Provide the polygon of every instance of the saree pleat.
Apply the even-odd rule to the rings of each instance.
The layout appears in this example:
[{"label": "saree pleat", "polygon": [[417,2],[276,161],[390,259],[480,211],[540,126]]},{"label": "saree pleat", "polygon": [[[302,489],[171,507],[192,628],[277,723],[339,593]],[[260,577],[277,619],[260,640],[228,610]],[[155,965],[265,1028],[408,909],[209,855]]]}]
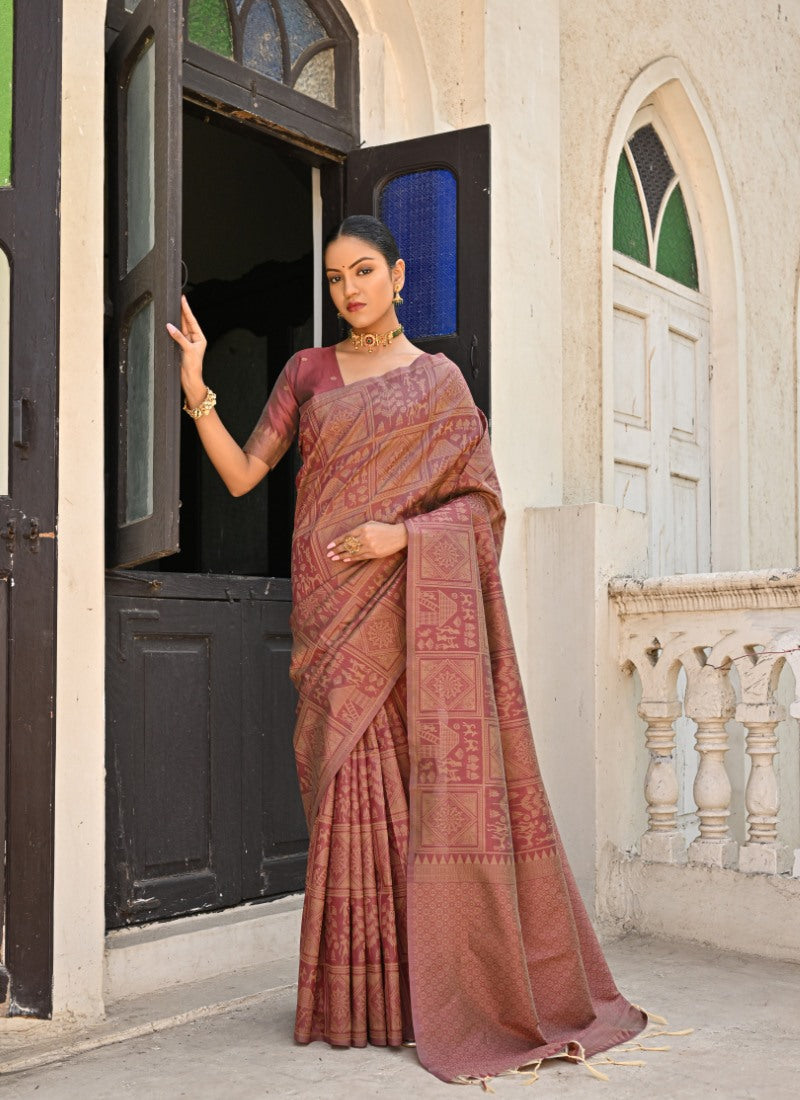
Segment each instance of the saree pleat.
[{"label": "saree pleat", "polygon": [[300,972],[295,1037],[302,1044],[322,1037],[335,1046],[398,1045],[412,1037],[406,934],[406,868],[408,837],[408,749],[402,699],[405,681],[401,678],[331,783],[322,802],[312,831],[300,948]]}]

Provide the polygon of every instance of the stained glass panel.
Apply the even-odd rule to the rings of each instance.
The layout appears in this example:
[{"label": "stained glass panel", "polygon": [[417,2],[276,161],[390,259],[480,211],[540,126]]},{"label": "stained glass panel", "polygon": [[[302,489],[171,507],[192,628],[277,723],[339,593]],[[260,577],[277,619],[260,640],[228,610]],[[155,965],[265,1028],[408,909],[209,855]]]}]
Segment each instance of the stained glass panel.
[{"label": "stained glass panel", "polygon": [[152,40],[134,64],[128,84],[126,109],[127,127],[126,135],[127,157],[127,270],[131,271],[154,245],[154,128],[155,106],[155,48]]},{"label": "stained glass panel", "polygon": [[624,150],[619,159],[614,200],[613,229],[613,249],[646,265],[650,264],[647,235],[641,203],[632,172]]},{"label": "stained glass panel", "polygon": [[406,261],[406,282],[402,293],[405,305],[398,307],[398,315],[410,339],[453,334],[457,328],[457,180],[448,169],[431,169],[398,176],[388,182],[381,192],[379,215],[395,234],[402,258]]},{"label": "stained glass panel", "polygon": [[255,0],[250,9],[244,29],[242,61],[245,65],[279,81],[283,80],[283,63],[280,33],[271,3],[267,0]]},{"label": "stained glass panel", "polygon": [[188,11],[188,36],[190,40],[209,50],[229,58],[233,58],[233,41],[226,0],[191,0]]},{"label": "stained glass panel", "polygon": [[12,155],[12,115],[13,65],[13,0],[0,0],[0,186],[8,186],[11,181]]},{"label": "stained glass panel", "polygon": [[151,515],[153,510],[153,432],[154,410],[154,309],[151,299],[135,313],[129,326],[126,361],[127,375],[126,426],[126,466],[125,523],[134,523]]},{"label": "stained glass panel", "polygon": [[301,54],[307,47],[327,37],[325,29],[317,17],[303,0],[278,0],[278,4],[282,14],[288,40],[290,59],[290,64],[294,65]]},{"label": "stained glass panel", "polygon": [[316,54],[309,60],[303,68],[294,86],[296,90],[332,107],[335,105],[334,51],[332,48]]},{"label": "stained glass panel", "polygon": [[662,274],[694,289],[699,287],[697,264],[692,232],[680,186],[676,185],[666,204],[659,234],[657,253],[656,270]]},{"label": "stained glass panel", "polygon": [[0,247],[0,495],[6,495],[8,491],[9,426],[10,384],[10,265],[5,252]]}]

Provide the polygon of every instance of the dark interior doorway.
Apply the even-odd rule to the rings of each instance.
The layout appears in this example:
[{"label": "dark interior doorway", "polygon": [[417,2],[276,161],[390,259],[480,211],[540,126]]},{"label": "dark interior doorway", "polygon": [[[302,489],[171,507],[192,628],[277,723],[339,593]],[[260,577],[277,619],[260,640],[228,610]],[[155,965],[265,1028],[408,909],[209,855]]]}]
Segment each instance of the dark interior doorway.
[{"label": "dark interior doorway", "polygon": [[[208,341],[204,370],[205,381],[216,392],[221,420],[240,444],[246,440],[279,373],[295,350],[313,344],[313,270],[312,169],[286,144],[270,141],[259,132],[187,103],[184,115],[183,197],[183,251],[185,292]],[[289,577],[294,501],[294,481],[298,460],[295,447],[256,489],[242,498],[232,498],[208,460],[188,419],[181,432],[180,515],[180,553],[161,560],[161,571]]]},{"label": "dark interior doorway", "polygon": [[[107,925],[114,927],[263,899],[303,889],[308,836],[291,751],[296,699],[288,674],[291,646],[290,553],[298,454],[295,446],[255,490],[241,498],[232,498],[206,457],[193,424],[183,416],[180,455],[180,552],[110,576],[107,582],[109,645],[107,668],[108,739]],[[313,343],[313,241],[312,168],[297,149],[187,103],[184,112],[182,253],[187,297],[208,341],[203,377],[217,395],[221,419],[237,441],[244,444],[280,371],[294,351]]]}]

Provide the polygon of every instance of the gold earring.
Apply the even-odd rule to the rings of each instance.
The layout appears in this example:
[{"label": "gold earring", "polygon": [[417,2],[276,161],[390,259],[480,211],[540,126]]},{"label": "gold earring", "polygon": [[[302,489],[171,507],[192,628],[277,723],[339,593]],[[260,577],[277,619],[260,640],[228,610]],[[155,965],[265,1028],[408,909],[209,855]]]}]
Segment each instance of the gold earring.
[{"label": "gold earring", "polygon": [[392,300],[392,305],[398,305],[403,304],[403,299],[400,295],[398,287],[394,287],[394,296]]}]

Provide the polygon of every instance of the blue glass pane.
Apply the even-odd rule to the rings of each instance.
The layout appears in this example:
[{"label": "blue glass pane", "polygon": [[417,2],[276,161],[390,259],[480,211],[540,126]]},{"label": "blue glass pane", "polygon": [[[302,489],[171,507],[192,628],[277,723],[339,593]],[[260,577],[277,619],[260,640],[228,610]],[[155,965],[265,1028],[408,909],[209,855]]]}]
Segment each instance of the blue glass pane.
[{"label": "blue glass pane", "polygon": [[381,193],[379,215],[396,236],[402,258],[406,261],[406,280],[402,294],[405,304],[398,308],[398,315],[410,339],[455,333],[457,326],[457,180],[448,169],[432,169],[398,176],[387,183]]},{"label": "blue glass pane", "polygon": [[269,0],[256,0],[250,10],[245,27],[243,46],[243,61],[246,66],[279,81],[283,79],[282,49],[279,31],[272,6]]},{"label": "blue glass pane", "polygon": [[303,0],[278,0],[285,24],[289,44],[291,64],[295,63],[304,49],[318,41],[327,37],[325,29],[315,15]]}]

